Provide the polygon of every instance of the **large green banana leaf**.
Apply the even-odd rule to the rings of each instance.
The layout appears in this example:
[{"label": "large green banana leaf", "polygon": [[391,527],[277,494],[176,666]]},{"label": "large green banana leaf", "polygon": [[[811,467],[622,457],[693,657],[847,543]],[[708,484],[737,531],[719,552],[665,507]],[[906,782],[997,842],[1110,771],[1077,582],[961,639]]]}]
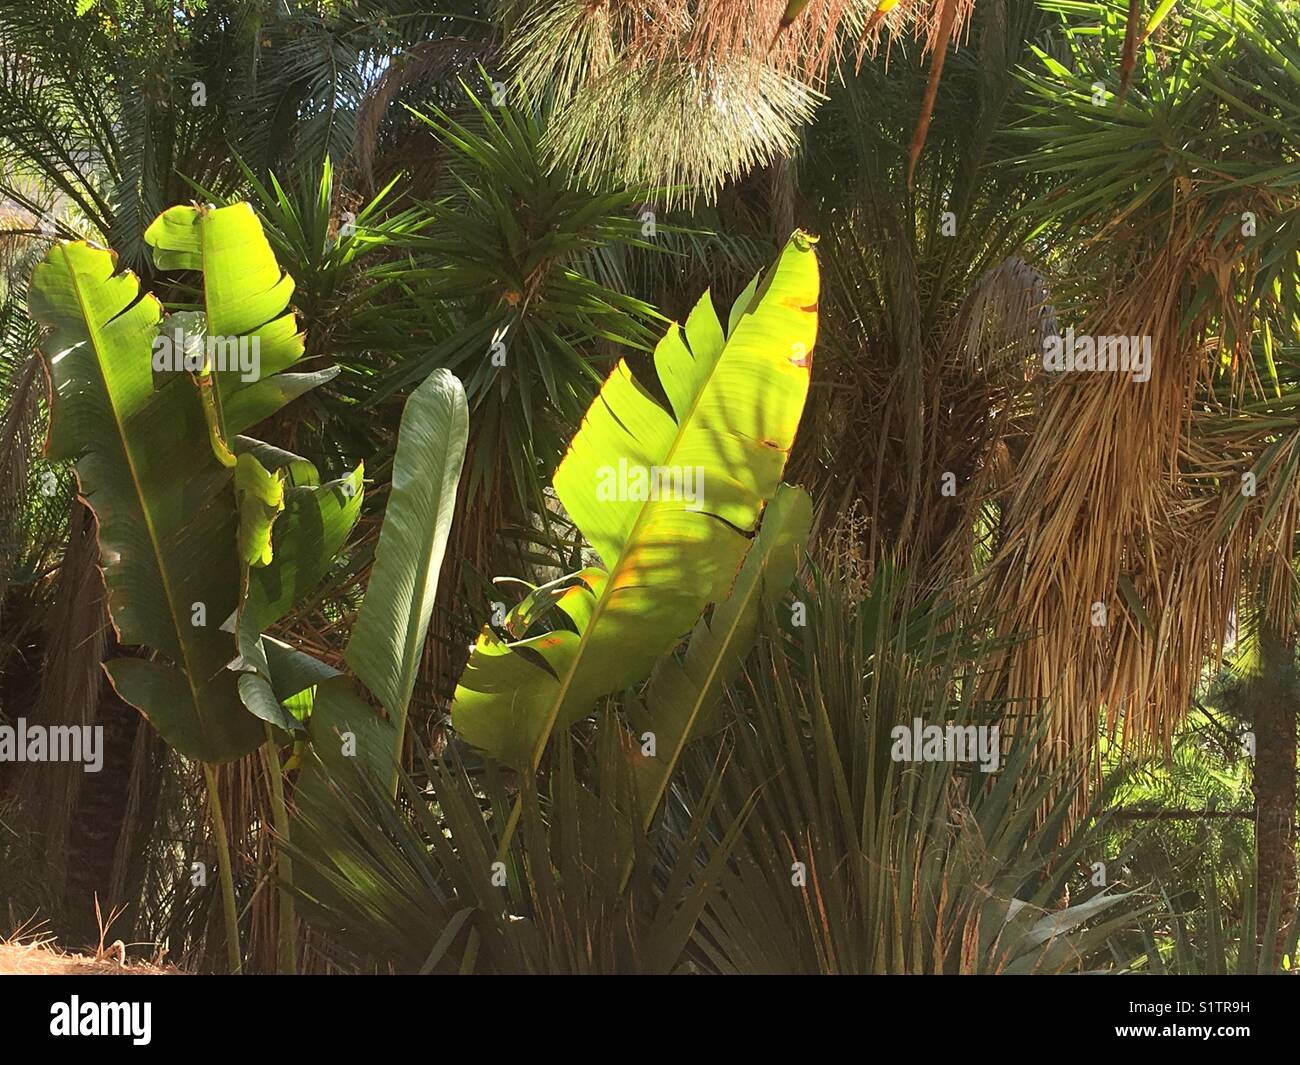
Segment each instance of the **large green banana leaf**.
[{"label": "large green banana leaf", "polygon": [[[673,326],[655,350],[655,365],[672,413],[655,401],[621,361],[602,388],[553,478],[555,490],[568,513],[607,566],[582,572],[554,603],[571,624],[536,636],[507,641],[488,627],[481,633],[454,697],[452,722],[466,740],[516,769],[535,767],[552,732],[587,715],[598,698],[644,680],[657,660],[691,629],[707,605],[726,596],[736,578],[765,503],[777,490],[806,399],[817,326],[818,268],[809,237],[797,232],[762,282],[747,289],[731,316],[731,330],[725,335],[707,293],[681,327]],[[663,473],[674,491],[647,492],[654,470]],[[695,470],[699,477],[694,494],[686,488]]]},{"label": "large green banana leaf", "polygon": [[655,756],[636,762],[643,818],[651,818],[687,742],[717,729],[724,687],[737,677],[754,642],[763,604],[777,602],[790,586],[802,558],[812,520],[812,502],[804,490],[783,483],[764,512],[760,531],[729,596],[714,607],[710,617],[697,623],[682,657],[666,656],[657,662],[643,696],[628,702],[628,717],[639,739],[653,735]]},{"label": "large green banana leaf", "polygon": [[[313,742],[325,767],[334,766],[345,750],[341,739],[351,735],[350,754],[365,763],[368,770],[394,788],[406,717],[432,611],[468,438],[468,408],[463,386],[453,374],[440,368],[428,376],[408,399],[400,423],[392,480],[369,583],[345,653],[346,662],[382,709],[372,707],[350,678],[340,677],[319,686],[309,725]],[[299,790],[316,787],[313,764],[306,766]]]},{"label": "large green banana leaf", "polygon": [[[261,727],[240,705],[237,676],[225,667],[236,656],[235,634],[223,625],[239,605],[241,548],[262,563],[272,560],[272,520],[292,518],[284,527],[313,526],[339,525],[324,497],[304,500],[298,487],[286,493],[289,514],[270,495],[263,514],[246,506],[242,524],[230,470],[217,460],[194,380],[178,367],[156,374],[153,368],[153,342],[163,324],[161,307],[130,272],[117,273],[112,253],[80,242],[53,248],[35,273],[30,298],[33,316],[54,330],[46,341],[55,388],[50,447],[54,457],[76,459],[80,486],[97,515],[111,617],[124,643],[147,646],[162,656],[157,660],[127,658],[105,664],[118,693],[148,716],[163,737],[181,753],[210,763],[233,759],[253,749],[262,737]],[[202,274],[204,313],[180,312],[165,323],[191,330],[197,325],[228,348],[258,349],[257,379],[244,380],[237,365],[216,373],[220,430],[226,441],[331,374],[280,374],[301,357],[303,347],[288,300],[294,283],[278,266],[258,220],[246,203],[226,208],[177,207],[165,212],[145,232],[161,269],[198,269]],[[258,566],[263,600],[304,582],[285,578],[296,566]],[[355,520],[355,505],[333,507]]]},{"label": "large green banana leaf", "polygon": [[167,742],[186,755],[212,763],[236,758],[257,747],[263,728],[241,706],[234,676],[224,667],[234,654],[233,637],[219,628],[237,605],[240,575],[235,541],[237,525],[230,471],[218,463],[209,444],[200,402],[189,374],[175,373],[155,392],[150,349],[161,319],[161,305],[150,295],[141,296],[136,275],[117,271],[114,254],[81,242],[54,246],[34,272],[29,298],[32,317],[52,330],[45,340],[54,389],[49,448],[53,458],[74,460],[81,492],[96,515],[110,612],[122,643],[156,649],[161,660],[119,659],[105,664],[117,692],[146,715]]}]

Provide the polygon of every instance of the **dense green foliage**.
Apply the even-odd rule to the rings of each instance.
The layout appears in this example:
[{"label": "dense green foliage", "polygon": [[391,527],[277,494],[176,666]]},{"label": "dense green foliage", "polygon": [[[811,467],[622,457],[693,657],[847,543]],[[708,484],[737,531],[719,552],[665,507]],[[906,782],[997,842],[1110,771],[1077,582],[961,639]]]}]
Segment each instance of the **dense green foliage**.
[{"label": "dense green foliage", "polygon": [[[1300,10],[1293,0],[1184,0],[1138,19],[1118,0],[832,0],[638,3],[362,0],[0,1],[0,725],[102,727],[104,770],[0,758],[0,911],[40,919],[71,945],[96,941],[95,898],[120,936],[199,971],[834,973],[1273,972],[1296,969],[1296,732],[1300,709]],[[1147,375],[1051,371],[1043,352],[1067,333],[1148,342]],[[979,758],[921,751],[922,724],[987,744]]]}]

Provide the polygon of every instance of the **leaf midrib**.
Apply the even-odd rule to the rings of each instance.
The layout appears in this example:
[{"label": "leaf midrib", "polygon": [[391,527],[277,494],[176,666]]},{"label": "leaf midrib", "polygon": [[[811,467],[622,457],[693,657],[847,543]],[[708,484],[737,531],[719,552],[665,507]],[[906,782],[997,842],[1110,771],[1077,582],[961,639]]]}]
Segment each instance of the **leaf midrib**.
[{"label": "leaf midrib", "polygon": [[[732,624],[727,627],[725,638],[720,641],[721,647],[708,671],[706,681],[699,686],[684,728],[670,758],[664,765],[664,771],[656,784],[655,791],[645,817],[645,829],[649,829],[655,812],[683,751],[690,739],[692,731],[709,693],[751,603],[762,592],[767,566],[760,561],[760,570],[749,590],[740,602]],[[748,551],[754,551],[757,541],[752,543]]]}]

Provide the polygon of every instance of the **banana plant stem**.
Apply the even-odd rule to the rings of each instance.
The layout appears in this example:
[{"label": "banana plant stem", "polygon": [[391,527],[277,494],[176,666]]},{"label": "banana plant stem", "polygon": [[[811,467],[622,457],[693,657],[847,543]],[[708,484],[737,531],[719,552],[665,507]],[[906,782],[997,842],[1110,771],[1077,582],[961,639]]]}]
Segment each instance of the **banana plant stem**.
[{"label": "banana plant stem", "polygon": [[221,886],[229,966],[232,974],[242,974],[242,963],[239,939],[239,930],[228,836],[213,766],[208,763],[202,763],[217,849],[217,860]]},{"label": "banana plant stem", "polygon": [[296,972],[297,952],[297,935],[295,902],[292,890],[293,881],[292,860],[284,844],[289,839],[289,820],[284,790],[282,767],[269,723],[266,727],[267,740],[262,749],[267,774],[270,782],[273,822],[277,839],[277,865],[279,877],[278,896],[279,901],[278,956],[278,970],[281,974],[292,975]]}]

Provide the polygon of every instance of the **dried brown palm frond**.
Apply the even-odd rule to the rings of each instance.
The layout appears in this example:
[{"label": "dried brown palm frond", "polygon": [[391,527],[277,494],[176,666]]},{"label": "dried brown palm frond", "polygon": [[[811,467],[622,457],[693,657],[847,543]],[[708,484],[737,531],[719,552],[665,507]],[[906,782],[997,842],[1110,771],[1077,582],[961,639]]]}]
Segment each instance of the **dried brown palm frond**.
[{"label": "dried brown palm frond", "polygon": [[0,415],[0,596],[9,576],[10,564],[19,547],[28,492],[32,484],[31,465],[38,448],[37,438],[47,387],[44,359],[39,352],[34,351],[7,377],[3,411]]},{"label": "dried brown palm frond", "polygon": [[1129,4],[1121,60],[1121,77],[1118,95],[1121,101],[1127,92],[1137,63],[1137,51],[1142,35],[1141,10],[1141,0],[1128,0]]},{"label": "dried brown palm frond", "polygon": [[[54,586],[51,604],[44,620],[45,652],[39,697],[29,713],[34,722],[46,725],[94,726],[104,679],[101,667],[105,651],[108,629],[94,515],[80,500],[73,500],[69,520],[69,535]],[[46,840],[47,874],[56,895],[61,891],[67,875],[68,844],[85,775],[80,763],[63,762],[43,765],[25,774],[19,785],[20,802],[33,818],[33,828]]]},{"label": "dried brown palm frond", "polygon": [[1090,751],[1098,705],[1116,709],[1130,692],[1148,694],[1153,655],[1135,620],[1116,601],[1123,564],[1143,541],[1149,545],[1165,523],[1167,489],[1177,448],[1177,426],[1188,399],[1188,372],[1196,373],[1200,361],[1181,357],[1168,303],[1151,317],[1119,315],[1132,333],[1097,328],[1096,333],[1153,336],[1155,371],[1146,386],[1100,373],[1061,383],[1049,394],[1039,427],[1020,466],[1004,524],[1004,545],[997,564],[1004,572],[989,606],[1005,613],[1007,631],[1036,634],[1031,645],[1007,651],[1007,697],[1035,707],[1053,699],[1057,708],[1048,740],[1068,750]]},{"label": "dried brown palm frond", "polygon": [[1006,650],[1002,694],[1015,703],[1055,706],[1047,736],[1059,758],[1093,755],[1099,708],[1138,750],[1168,750],[1180,709],[1189,706],[1204,665],[1219,653],[1228,634],[1230,617],[1260,541],[1294,539],[1294,504],[1279,500],[1276,507],[1237,508],[1230,499],[1239,492],[1241,470],[1226,449],[1210,462],[1204,444],[1189,449],[1188,428],[1219,364],[1225,329],[1204,300],[1199,314],[1189,314],[1189,300],[1202,278],[1238,290],[1248,272],[1236,250],[1213,241],[1200,214],[1204,204],[1180,201],[1173,210],[1168,237],[1114,284],[1080,334],[1151,338],[1151,380],[1141,384],[1123,373],[1070,374],[1050,388],[1034,435],[1020,460],[1006,509],[988,604],[1007,632],[1035,634],[1032,640]]},{"label": "dried brown palm frond", "polygon": [[439,82],[457,76],[469,79],[474,62],[486,55],[484,43],[457,37],[447,37],[418,43],[393,60],[383,73],[366,91],[357,110],[354,139],[349,161],[364,191],[372,193],[376,190],[375,156],[384,120],[394,102],[402,91],[413,85]]},{"label": "dried brown palm frond", "polygon": [[[939,84],[947,54],[949,42],[953,39],[959,10],[963,6],[961,0],[938,0],[938,18],[927,45],[933,53],[927,87],[920,115],[910,144],[907,178],[908,188],[912,186],[916,166],[927,137]],[[969,1],[965,6],[969,8]]]}]

